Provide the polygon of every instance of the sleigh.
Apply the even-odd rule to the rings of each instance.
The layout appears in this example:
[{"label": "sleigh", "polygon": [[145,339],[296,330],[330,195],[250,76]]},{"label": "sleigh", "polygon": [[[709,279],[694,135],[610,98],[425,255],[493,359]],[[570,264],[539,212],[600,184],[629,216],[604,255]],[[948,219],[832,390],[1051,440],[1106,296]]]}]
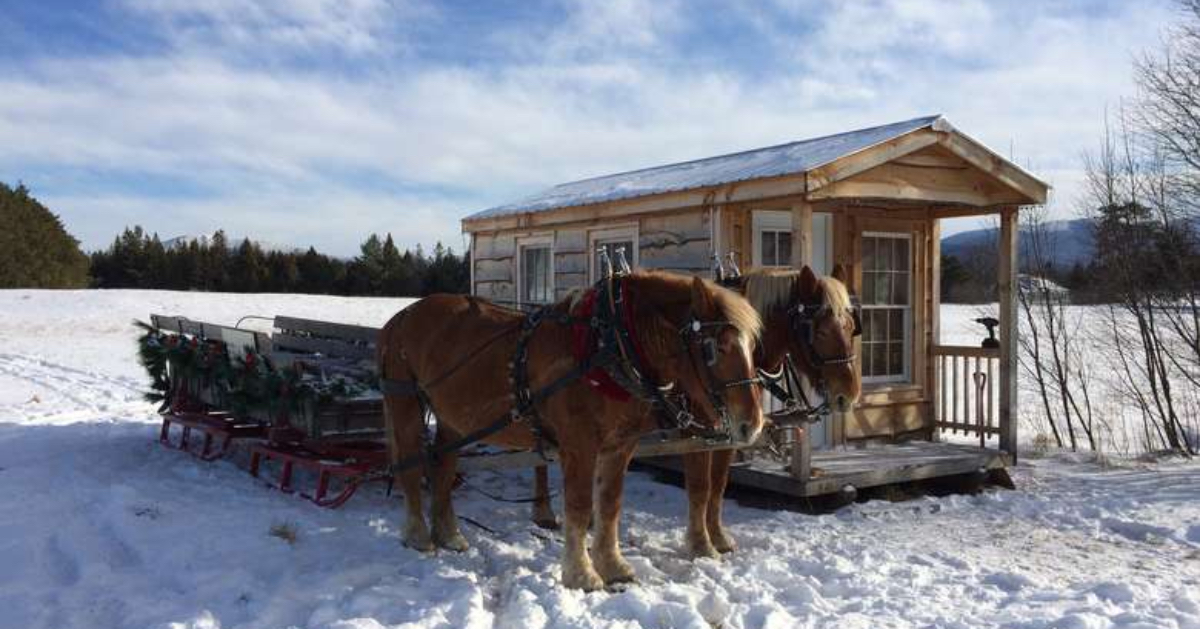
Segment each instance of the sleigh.
[{"label": "sleigh", "polygon": [[[314,490],[300,494],[320,506],[336,507],[348,500],[362,483],[372,478],[369,473],[386,464],[386,447],[383,438],[382,398],[375,386],[375,341],[377,329],[283,316],[273,318],[271,334],[170,316],[152,315],[150,327],[162,336],[162,343],[189,347],[194,362],[199,355],[206,361],[204,369],[183,369],[178,360],[168,362],[166,397],[159,436],[162,445],[186,451],[207,462],[224,457],[238,444],[248,453],[250,474],[263,478],[271,467],[276,469],[272,486],[290,494],[296,490],[298,471],[313,478]],[[263,392],[262,382],[251,382],[248,373],[256,373],[291,387],[325,391],[337,389],[336,394],[282,395],[262,403],[249,403],[251,384]]]}]

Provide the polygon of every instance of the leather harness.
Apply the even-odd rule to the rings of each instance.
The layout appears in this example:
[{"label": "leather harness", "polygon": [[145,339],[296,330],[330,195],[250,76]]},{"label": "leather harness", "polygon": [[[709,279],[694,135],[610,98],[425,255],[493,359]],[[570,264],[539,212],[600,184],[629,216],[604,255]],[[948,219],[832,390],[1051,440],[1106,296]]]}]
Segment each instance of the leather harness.
[{"label": "leather harness", "polygon": [[[518,330],[520,334],[511,367],[510,379],[513,384],[513,407],[486,426],[446,443],[428,444],[424,452],[401,459],[387,467],[390,474],[413,468],[487,438],[516,423],[527,423],[537,440],[537,450],[544,455],[544,442],[554,442],[547,433],[536,406],[582,378],[600,393],[621,400],[635,398],[653,405],[661,428],[675,428],[711,441],[731,439],[731,426],[722,392],[727,388],[763,384],[759,377],[716,383],[710,368],[716,361],[715,340],[704,330],[731,326],[730,322],[702,322],[694,317],[680,332],[694,368],[705,377],[710,402],[724,423],[720,428],[699,424],[689,410],[686,394],[673,392],[673,384],[662,385],[652,380],[632,324],[632,304],[625,294],[625,276],[613,276],[598,281],[581,303],[592,302],[593,308],[578,309],[577,313],[565,313],[550,305],[536,309],[525,317],[518,328],[512,328],[491,338],[470,355],[473,356],[496,340]],[[548,319],[562,325],[573,326],[573,337],[584,331],[594,346],[590,351],[576,353],[576,366],[540,389],[532,389],[528,371],[528,344],[537,328]],[[414,380],[379,379],[380,389],[385,396],[417,396],[424,411],[436,412],[426,391],[447,378],[465,364],[464,360],[424,386]],[[697,349],[706,368],[701,368],[697,360]]]}]

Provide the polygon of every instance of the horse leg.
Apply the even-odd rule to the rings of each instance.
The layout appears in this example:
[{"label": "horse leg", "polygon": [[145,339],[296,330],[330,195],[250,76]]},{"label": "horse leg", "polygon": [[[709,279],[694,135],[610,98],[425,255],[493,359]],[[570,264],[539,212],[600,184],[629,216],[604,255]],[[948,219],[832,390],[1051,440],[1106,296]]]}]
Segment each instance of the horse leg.
[{"label": "horse leg", "polygon": [[560,525],[551,505],[548,474],[548,466],[542,465],[535,468],[535,487],[534,500],[532,508],[532,520],[537,526],[547,529],[557,529]]},{"label": "horse leg", "polygon": [[[446,549],[462,552],[466,550],[469,545],[466,539],[460,532],[457,517],[454,511],[452,494],[456,477],[458,452],[449,452],[440,455],[434,463],[431,471],[432,499],[431,516],[433,533],[432,537],[435,544]],[[449,439],[439,434],[437,441],[441,443]]]},{"label": "horse leg", "polygon": [[[423,447],[424,416],[417,398],[386,396],[384,403],[390,456],[392,464],[418,455]],[[421,489],[422,466],[418,465],[397,473],[405,499],[406,517],[403,536],[405,545],[422,552],[433,550],[433,545],[423,512]]]},{"label": "horse leg", "polygon": [[732,552],[737,548],[733,540],[724,529],[722,522],[722,515],[723,495],[728,483],[730,467],[736,454],[734,449],[710,452],[711,459],[710,491],[707,504],[706,519],[706,527],[709,538],[716,550],[722,553]]},{"label": "horse leg", "polygon": [[686,488],[688,496],[688,524],[686,538],[688,549],[694,558],[719,556],[710,538],[706,520],[711,491],[711,478],[712,456],[711,452],[700,452],[683,455]]},{"label": "horse leg", "polygon": [[596,533],[592,551],[596,569],[607,584],[635,581],[636,572],[620,554],[618,534],[623,492],[623,482],[634,448],[630,446],[626,448],[600,454],[597,467]]},{"label": "horse leg", "polygon": [[592,500],[593,482],[596,464],[596,454],[592,452],[563,452],[561,458],[563,473],[564,511],[564,543],[562,563],[562,582],[565,587],[593,591],[603,587],[604,581],[594,568],[586,547],[587,530],[592,510]]}]

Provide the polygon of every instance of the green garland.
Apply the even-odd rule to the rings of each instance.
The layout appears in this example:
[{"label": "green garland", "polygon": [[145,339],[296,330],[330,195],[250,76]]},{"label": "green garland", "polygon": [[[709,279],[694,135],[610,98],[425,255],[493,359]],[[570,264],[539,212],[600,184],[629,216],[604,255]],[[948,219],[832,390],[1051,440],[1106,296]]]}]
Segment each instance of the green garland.
[{"label": "green garland", "polygon": [[148,400],[160,403],[166,408],[176,394],[181,392],[194,399],[200,399],[217,408],[225,409],[241,416],[264,416],[273,421],[285,416],[295,418],[309,413],[317,406],[359,396],[372,388],[374,384],[338,376],[323,378],[307,373],[301,360],[279,369],[268,357],[252,350],[231,359],[228,348],[223,342],[167,333],[136,320],[134,324],[144,332],[138,341],[138,357],[151,379],[151,391],[145,395]]}]

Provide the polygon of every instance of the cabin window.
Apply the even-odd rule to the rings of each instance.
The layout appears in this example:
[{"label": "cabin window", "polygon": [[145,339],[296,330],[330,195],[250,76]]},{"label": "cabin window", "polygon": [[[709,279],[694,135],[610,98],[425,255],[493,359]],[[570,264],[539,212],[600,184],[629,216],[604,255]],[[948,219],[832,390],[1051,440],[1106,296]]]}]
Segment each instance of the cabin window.
[{"label": "cabin window", "polygon": [[863,331],[861,345],[862,374],[866,382],[885,382],[906,381],[910,378],[912,281],[911,262],[911,236],[904,233],[864,233],[862,240],[862,285]]},{"label": "cabin window", "polygon": [[763,230],[759,232],[760,245],[762,252],[762,266],[775,267],[785,267],[791,265],[791,249],[792,235],[790,230]]},{"label": "cabin window", "polygon": [[551,261],[551,247],[547,241],[520,245],[519,294],[520,302],[526,304],[543,304],[550,303],[553,299],[553,271]]},{"label": "cabin window", "polygon": [[752,220],[754,237],[752,262],[755,267],[790,267],[792,263],[792,216],[790,211],[771,211],[762,210],[753,212]]}]

